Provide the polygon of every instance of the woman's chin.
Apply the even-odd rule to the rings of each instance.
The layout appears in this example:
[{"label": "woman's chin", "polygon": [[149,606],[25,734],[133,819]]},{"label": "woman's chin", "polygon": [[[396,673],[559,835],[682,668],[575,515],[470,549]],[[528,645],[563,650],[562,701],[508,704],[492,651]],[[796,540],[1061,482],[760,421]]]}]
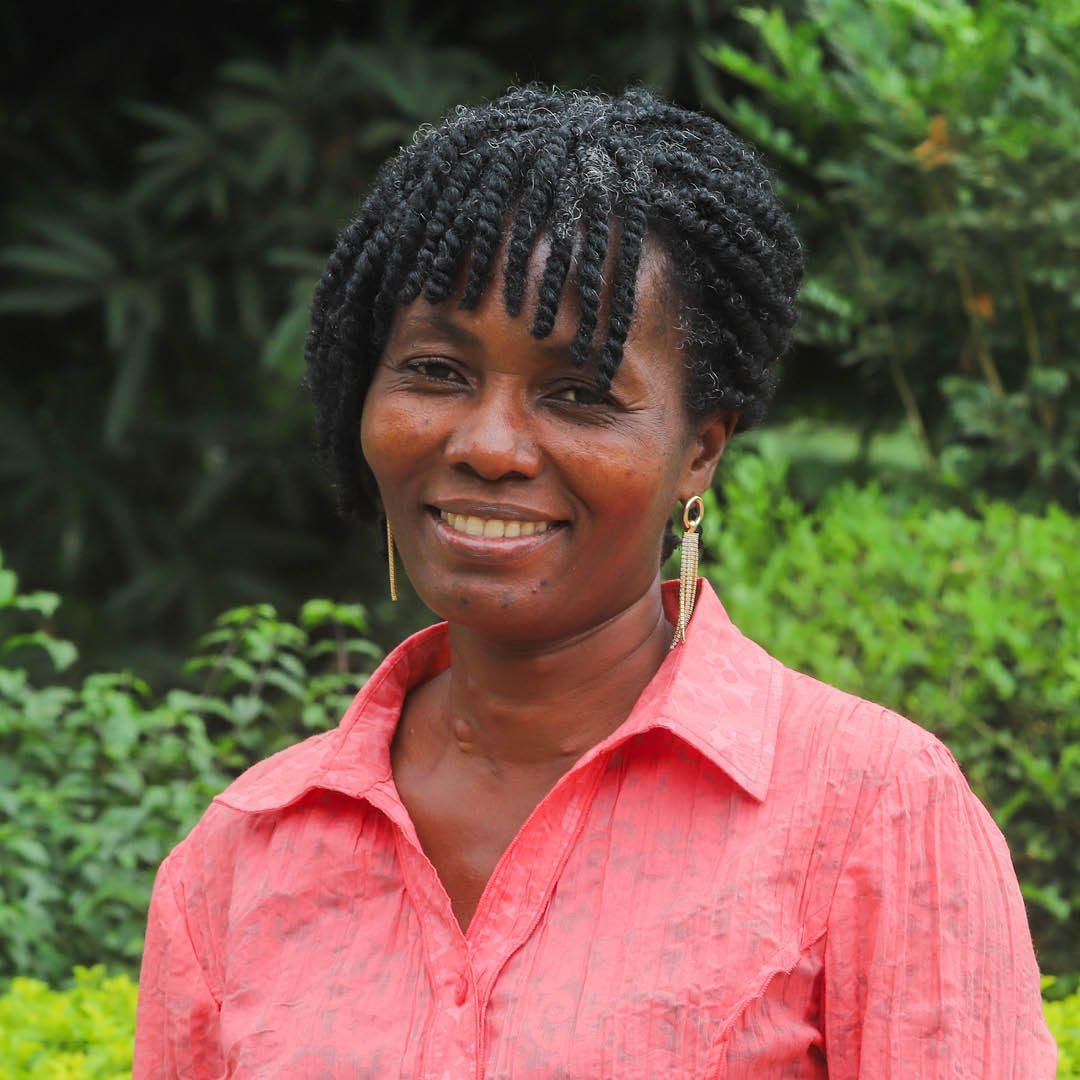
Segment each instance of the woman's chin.
[{"label": "woman's chin", "polygon": [[472,635],[490,640],[493,650],[512,651],[517,647],[530,650],[545,646],[557,647],[584,636],[638,607],[654,588],[659,602],[659,574],[630,583],[630,575],[623,576],[619,584],[596,590],[572,585],[568,578],[523,576],[510,580],[499,580],[493,575],[470,575],[454,580],[414,580],[413,587],[425,605],[454,630],[462,629]]},{"label": "woman's chin", "polygon": [[425,604],[439,617],[455,627],[466,627],[474,631],[485,632],[510,642],[521,640],[541,640],[552,631],[543,609],[556,606],[544,602],[545,582],[503,584],[490,582],[480,585],[438,586],[426,589],[423,583],[415,583],[416,591]]}]

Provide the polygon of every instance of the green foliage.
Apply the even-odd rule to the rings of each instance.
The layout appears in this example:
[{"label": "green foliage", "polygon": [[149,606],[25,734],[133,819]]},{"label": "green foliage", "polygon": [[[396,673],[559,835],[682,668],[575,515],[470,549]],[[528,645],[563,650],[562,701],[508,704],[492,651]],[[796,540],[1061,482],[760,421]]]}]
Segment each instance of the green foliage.
[{"label": "green foliage", "polygon": [[[11,104],[0,117],[6,212],[0,215],[0,316],[7,324],[8,360],[0,374],[0,543],[29,580],[48,582],[65,590],[65,622],[93,665],[169,677],[188,642],[224,607],[266,599],[284,610],[350,582],[372,606],[382,581],[376,544],[356,539],[338,520],[311,451],[310,407],[298,384],[311,291],[336,236],[383,159],[415,130],[458,103],[478,101],[526,79],[616,87],[640,78],[671,92],[701,60],[696,39],[727,21],[728,2],[710,7],[696,0],[630,0],[619,27],[600,9],[442,4],[434,11],[406,3],[340,6],[263,4],[256,21],[233,9],[206,22],[171,4],[115,23],[46,22],[31,8],[13,10],[5,25],[22,67],[11,70]],[[397,606],[387,641],[421,619],[413,606]]]},{"label": "green foliage", "polygon": [[91,968],[75,967],[73,987],[58,991],[35,979],[15,977],[0,1000],[0,1075],[7,1080],[119,1080],[131,1076],[137,987],[127,975],[107,975],[103,965]]},{"label": "green foliage", "polygon": [[778,8],[744,8],[741,16],[759,35],[752,51],[721,44],[705,47],[709,60],[754,92],[731,102],[703,85],[709,104],[771,154],[782,170],[810,253],[801,338],[860,370],[871,399],[857,404],[869,423],[881,409],[874,402],[890,384],[933,470],[959,486],[976,483],[1029,500],[1056,498],[1074,507],[1080,475],[1080,278],[1080,193],[1074,179],[1080,171],[1080,4],[1075,0],[951,0],[930,4],[908,0],[804,0],[793,19]]},{"label": "green foliage", "polygon": [[1057,979],[1048,975],[1043,981],[1045,1001],[1044,1010],[1048,1024],[1058,1046],[1059,1055],[1057,1080],[1080,1080],[1080,992],[1059,998],[1055,995]]},{"label": "green foliage", "polygon": [[982,500],[975,514],[938,506],[922,496],[899,498],[872,484],[861,488],[848,483],[828,491],[815,511],[807,513],[786,493],[786,462],[748,453],[734,456],[724,487],[724,506],[711,517],[720,524],[706,532],[705,574],[713,581],[738,626],[790,666],[899,711],[938,734],[952,749],[974,788],[1006,834],[1027,902],[1042,964],[1052,970],[1080,970],[1080,952],[1070,926],[1080,908],[1080,879],[1074,854],[1080,844],[1080,577],[1075,573],[1080,540],[1080,521],[1052,504],[1039,514],[1024,513],[1005,503]]},{"label": "green foliage", "polygon": [[19,595],[14,575],[0,566],[0,638],[13,666],[0,666],[0,850],[0,974],[23,971],[57,981],[78,962],[132,963],[141,953],[146,908],[156,867],[228,780],[248,765],[309,732],[333,727],[381,654],[365,637],[368,622],[362,607],[313,599],[302,608],[298,625],[283,621],[269,604],[238,609],[222,614],[188,666],[203,685],[155,695],[144,681],[126,673],[94,673],[72,688],[32,675],[35,648],[59,665],[70,656],[43,626],[27,630],[17,624],[55,609],[57,597],[47,594]]},{"label": "green foliage", "polygon": [[[422,122],[434,119],[456,102],[495,92],[509,79],[480,56],[434,42],[426,31],[390,17],[379,41],[296,44],[278,62],[249,57],[224,61],[200,97],[181,106],[117,101],[114,116],[138,143],[125,187],[101,170],[80,173],[79,185],[31,183],[19,190],[0,247],[0,315],[56,321],[46,384],[28,357],[23,378],[0,376],[0,475],[13,489],[0,512],[10,523],[5,548],[27,572],[65,583],[81,579],[95,602],[74,611],[76,633],[102,660],[100,611],[107,612],[112,635],[126,633],[125,653],[104,653],[110,665],[166,672],[171,665],[144,651],[137,627],[155,626],[175,649],[208,623],[215,609],[259,597],[283,603],[312,593],[335,561],[355,580],[370,580],[377,553],[354,542],[337,561],[325,558],[328,543],[344,538],[310,451],[310,407],[299,386],[310,296],[332,241],[379,162]],[[66,359],[65,376],[56,380],[56,354]],[[309,585],[303,592],[281,585],[285,581]],[[66,172],[62,159],[48,171]]]}]

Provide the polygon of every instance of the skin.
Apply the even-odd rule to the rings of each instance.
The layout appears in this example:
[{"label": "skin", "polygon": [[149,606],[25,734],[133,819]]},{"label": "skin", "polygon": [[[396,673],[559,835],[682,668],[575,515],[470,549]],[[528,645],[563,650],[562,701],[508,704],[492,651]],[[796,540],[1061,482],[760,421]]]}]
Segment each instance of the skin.
[{"label": "skin", "polygon": [[[408,695],[391,749],[394,779],[425,851],[438,873],[464,932],[496,863],[535,806],[580,756],[620,725],[667,654],[672,632],[661,607],[659,554],[664,531],[675,504],[707,489],[737,417],[732,414],[693,419],[687,413],[677,310],[664,253],[647,242],[638,277],[636,312],[610,396],[598,400],[588,373],[568,361],[579,317],[572,295],[565,296],[552,335],[538,342],[529,332],[547,246],[541,242],[533,254],[521,316],[508,316],[499,284],[493,284],[475,311],[459,310],[455,299],[433,306],[422,297],[398,313],[365,403],[361,424],[362,451],[377,481],[402,561],[420,598],[450,624],[451,667]],[[462,539],[437,513],[444,508],[480,517],[547,520],[548,532],[519,541]],[[491,281],[501,284],[501,254]]]}]

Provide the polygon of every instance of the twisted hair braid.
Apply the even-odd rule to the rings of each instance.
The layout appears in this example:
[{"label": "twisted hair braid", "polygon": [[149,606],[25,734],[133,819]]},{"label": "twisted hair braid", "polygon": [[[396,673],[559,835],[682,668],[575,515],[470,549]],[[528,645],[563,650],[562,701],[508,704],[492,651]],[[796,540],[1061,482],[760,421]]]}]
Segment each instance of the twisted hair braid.
[{"label": "twisted hair braid", "polygon": [[534,337],[542,339],[551,333],[556,319],[559,301],[571,266],[575,236],[577,204],[575,196],[578,181],[575,159],[569,158],[556,186],[551,227],[551,242],[548,257],[538,291],[537,304],[532,331]]},{"label": "twisted hair braid", "polygon": [[567,148],[567,132],[557,131],[538,153],[525,191],[520,200],[509,237],[504,278],[504,295],[507,312],[516,317],[520,312],[526,277],[525,268],[539,229],[545,224],[549,209],[555,197],[555,187]]},{"label": "twisted hair braid", "polygon": [[[502,291],[508,313],[518,315],[524,302],[530,257],[542,236],[550,240],[530,324],[533,337],[551,334],[568,280],[576,287],[581,313],[571,352],[574,363],[593,367],[599,390],[615,380],[635,312],[637,279],[644,242],[656,242],[669,257],[668,284],[679,312],[687,368],[686,407],[693,416],[738,409],[740,429],[760,421],[774,388],[776,364],[790,342],[803,269],[802,250],[788,214],[773,193],[769,171],[755,151],[717,121],[662,101],[642,88],[614,96],[528,86],[474,108],[459,107],[436,127],[425,127],[383,167],[353,221],[341,234],[315,293],[306,348],[307,382],[316,408],[317,448],[333,474],[342,513],[372,518],[378,511],[376,490],[359,448],[359,414],[396,310],[423,294],[433,303],[447,302],[460,289],[459,305],[475,308],[490,286],[498,250],[505,244]],[[611,283],[603,278],[610,259]]]}]

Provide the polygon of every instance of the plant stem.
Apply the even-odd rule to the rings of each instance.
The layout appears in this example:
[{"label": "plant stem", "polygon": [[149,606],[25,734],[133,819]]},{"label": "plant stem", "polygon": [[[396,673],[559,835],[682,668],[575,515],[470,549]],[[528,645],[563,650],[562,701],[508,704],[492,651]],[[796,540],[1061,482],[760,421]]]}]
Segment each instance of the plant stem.
[{"label": "plant stem", "polygon": [[[1009,262],[1024,328],[1026,346],[1032,370],[1043,365],[1042,351],[1035,319],[1027,289],[1015,253],[1010,253]],[[1052,402],[1039,399],[1037,403],[1037,408],[1043,428],[1047,431],[1052,430],[1056,417]]]},{"label": "plant stem", "polygon": [[962,236],[936,176],[930,173],[929,185],[938,209],[955,242],[955,255],[954,266],[964,308],[969,320],[977,362],[994,396],[1000,399],[1005,396],[1003,384],[988,347],[983,337],[981,323],[975,303],[975,294],[969,270],[962,248]]},{"label": "plant stem", "polygon": [[229,659],[237,652],[239,643],[235,636],[221,652],[214,666],[207,677],[202,693],[204,697],[209,696],[216,685]]},{"label": "plant stem", "polygon": [[344,674],[349,672],[348,657],[343,629],[340,623],[334,623],[334,629],[336,644],[336,663],[338,674]]},{"label": "plant stem", "polygon": [[[899,347],[893,327],[885,315],[883,308],[871,296],[871,303],[875,318],[883,331],[889,344],[889,371],[909,424],[916,438],[926,467],[932,472],[936,470],[936,460],[917,400],[904,371]],[[856,232],[842,209],[839,211],[846,240],[863,281],[874,281],[873,270]]]}]

